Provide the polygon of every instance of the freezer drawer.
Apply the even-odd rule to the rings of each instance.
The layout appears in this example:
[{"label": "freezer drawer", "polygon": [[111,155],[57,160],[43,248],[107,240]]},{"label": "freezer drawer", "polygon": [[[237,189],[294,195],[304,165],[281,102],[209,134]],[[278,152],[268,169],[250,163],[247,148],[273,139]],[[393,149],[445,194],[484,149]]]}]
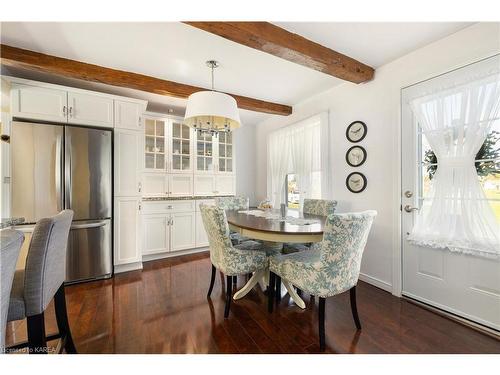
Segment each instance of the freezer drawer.
[{"label": "freezer drawer", "polygon": [[111,231],[111,220],[88,221],[73,221],[70,231],[68,242],[67,264],[66,271],[66,282],[72,282],[102,278],[111,276],[112,272],[112,254]]}]

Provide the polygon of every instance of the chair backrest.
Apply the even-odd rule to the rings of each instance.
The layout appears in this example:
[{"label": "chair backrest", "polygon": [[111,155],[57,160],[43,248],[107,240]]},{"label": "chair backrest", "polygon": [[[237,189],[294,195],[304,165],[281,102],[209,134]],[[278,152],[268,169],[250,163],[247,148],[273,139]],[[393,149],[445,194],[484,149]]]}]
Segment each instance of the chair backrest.
[{"label": "chair backrest", "polygon": [[217,197],[215,198],[215,202],[216,206],[221,208],[225,210],[243,210],[247,209],[247,203],[248,199],[247,197],[235,196],[230,196],[228,197]]},{"label": "chair backrest", "polygon": [[7,316],[9,306],[10,296],[16,265],[22,245],[24,240],[24,236],[22,232],[11,229],[5,229],[0,231],[0,287],[1,291],[0,300],[1,309],[0,336],[0,353],[3,353],[5,349],[5,340]]},{"label": "chair backrest", "polygon": [[303,208],[303,212],[310,214],[323,216],[327,216],[334,213],[336,205],[337,205],[337,201],[332,200],[314,199],[304,199]]},{"label": "chair backrest", "polygon": [[356,285],[359,277],[362,256],[372,224],[377,212],[372,210],[356,213],[334,214],[328,216],[326,222],[323,236],[323,240],[319,245],[321,249],[321,258],[322,268],[328,275],[328,279],[331,279],[338,292],[345,291]]},{"label": "chair backrest", "polygon": [[54,216],[39,220],[34,229],[29,247],[26,261],[24,287],[24,297],[27,316],[39,314],[45,310],[48,304],[52,299],[59,288],[65,280],[66,272],[66,261],[68,237],[73,215],[73,210],[65,210]]},{"label": "chair backrest", "polygon": [[210,247],[210,257],[213,265],[218,268],[224,268],[225,252],[232,247],[229,228],[225,212],[223,208],[216,206],[212,206],[201,204],[200,208],[202,219],[206,233],[207,233]]}]

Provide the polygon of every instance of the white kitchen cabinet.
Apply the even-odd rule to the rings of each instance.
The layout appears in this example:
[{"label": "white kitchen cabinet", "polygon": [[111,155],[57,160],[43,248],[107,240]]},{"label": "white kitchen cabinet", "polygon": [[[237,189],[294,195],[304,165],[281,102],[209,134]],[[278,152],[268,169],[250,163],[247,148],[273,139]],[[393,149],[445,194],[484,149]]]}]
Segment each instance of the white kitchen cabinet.
[{"label": "white kitchen cabinet", "polygon": [[169,183],[168,196],[173,197],[193,196],[193,175],[183,174],[169,174],[168,177]]},{"label": "white kitchen cabinet", "polygon": [[32,120],[37,120],[57,122],[67,122],[67,93],[65,90],[25,85],[13,85],[11,91],[11,111],[13,117],[22,118]]},{"label": "white kitchen cabinet", "polygon": [[114,123],[113,110],[113,99],[107,96],[101,96],[93,93],[71,92],[68,92],[68,123],[75,124],[82,124],[103,127],[113,127]]},{"label": "white kitchen cabinet", "polygon": [[216,144],[216,137],[211,135],[207,133],[199,133],[193,130],[195,141],[195,151],[196,159],[194,169],[195,174],[215,174],[215,154],[217,145]]},{"label": "white kitchen cabinet", "polygon": [[214,196],[216,189],[216,179],[215,175],[198,175],[194,174],[194,196]]},{"label": "white kitchen cabinet", "polygon": [[156,254],[170,251],[170,215],[164,214],[151,214],[147,215],[143,215],[143,229],[142,233],[143,237],[142,255]]},{"label": "white kitchen cabinet", "polygon": [[193,133],[187,125],[183,124],[181,119],[169,119],[167,128],[168,138],[168,156],[169,158],[167,171],[174,173],[181,173],[192,174],[193,170],[193,158],[192,145]]},{"label": "white kitchen cabinet", "polygon": [[195,215],[195,246],[198,247],[204,247],[209,245],[208,238],[203,222],[201,214],[201,212],[196,212]]},{"label": "white kitchen cabinet", "polygon": [[141,195],[142,191],[141,177],[143,157],[142,148],[143,136],[141,132],[122,129],[114,129],[114,194],[116,196],[136,196]]},{"label": "white kitchen cabinet", "polygon": [[217,155],[216,174],[232,174],[234,169],[234,156],[233,137],[231,132],[227,133],[220,133],[217,138]]},{"label": "white kitchen cabinet", "polygon": [[195,241],[195,212],[183,212],[179,213],[175,213],[171,214],[171,251],[185,250],[186,249],[194,248],[196,244]]},{"label": "white kitchen cabinet", "polygon": [[142,131],[144,126],[143,125],[142,113],[144,109],[144,105],[135,102],[120,100],[114,100],[114,105],[115,127],[117,128],[134,130],[138,131]]},{"label": "white kitchen cabinet", "polygon": [[215,178],[215,195],[234,195],[235,193],[235,180],[234,176],[230,175],[217,175]]},{"label": "white kitchen cabinet", "polygon": [[120,265],[139,262],[143,261],[140,246],[141,230],[139,213],[141,202],[140,197],[119,197],[114,199],[114,265]]}]

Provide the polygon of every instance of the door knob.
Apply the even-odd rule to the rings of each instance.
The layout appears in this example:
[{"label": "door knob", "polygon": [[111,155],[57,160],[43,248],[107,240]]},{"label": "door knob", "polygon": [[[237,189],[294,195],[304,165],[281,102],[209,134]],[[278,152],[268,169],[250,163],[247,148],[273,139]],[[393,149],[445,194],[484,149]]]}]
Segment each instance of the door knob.
[{"label": "door knob", "polygon": [[411,205],[406,205],[404,208],[405,211],[409,213],[411,213],[413,211],[418,211],[419,209],[420,208],[409,206]]}]

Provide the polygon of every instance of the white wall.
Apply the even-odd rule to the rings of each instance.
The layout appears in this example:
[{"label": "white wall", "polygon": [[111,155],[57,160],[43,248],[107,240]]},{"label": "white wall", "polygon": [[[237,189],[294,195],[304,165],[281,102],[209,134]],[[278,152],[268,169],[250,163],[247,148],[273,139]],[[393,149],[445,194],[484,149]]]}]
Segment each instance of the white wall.
[{"label": "white wall", "polygon": [[[266,198],[266,140],[269,133],[274,130],[328,109],[331,138],[333,184],[332,191],[334,199],[339,200],[339,212],[376,209],[378,213],[364,254],[361,272],[363,279],[398,294],[400,287],[400,243],[399,230],[400,172],[400,90],[407,86],[500,52],[500,23],[481,23],[472,26],[422,48],[377,69],[374,81],[359,85],[345,83],[294,106],[292,115],[287,117],[273,117],[258,124],[256,131],[256,200]],[[345,161],[345,153],[351,145],[345,138],[345,131],[348,124],[356,120],[364,121],[368,127],[367,137],[360,144],[366,148],[368,157],[365,165],[355,169],[348,166]],[[354,169],[363,172],[368,180],[367,190],[359,194],[350,193],[345,186],[345,177]]]},{"label": "white wall", "polygon": [[256,205],[255,184],[256,172],[256,167],[255,154],[256,146],[255,142],[256,138],[256,128],[254,124],[250,125],[243,125],[233,133],[235,147],[236,169],[236,194],[249,197],[251,205]]}]

